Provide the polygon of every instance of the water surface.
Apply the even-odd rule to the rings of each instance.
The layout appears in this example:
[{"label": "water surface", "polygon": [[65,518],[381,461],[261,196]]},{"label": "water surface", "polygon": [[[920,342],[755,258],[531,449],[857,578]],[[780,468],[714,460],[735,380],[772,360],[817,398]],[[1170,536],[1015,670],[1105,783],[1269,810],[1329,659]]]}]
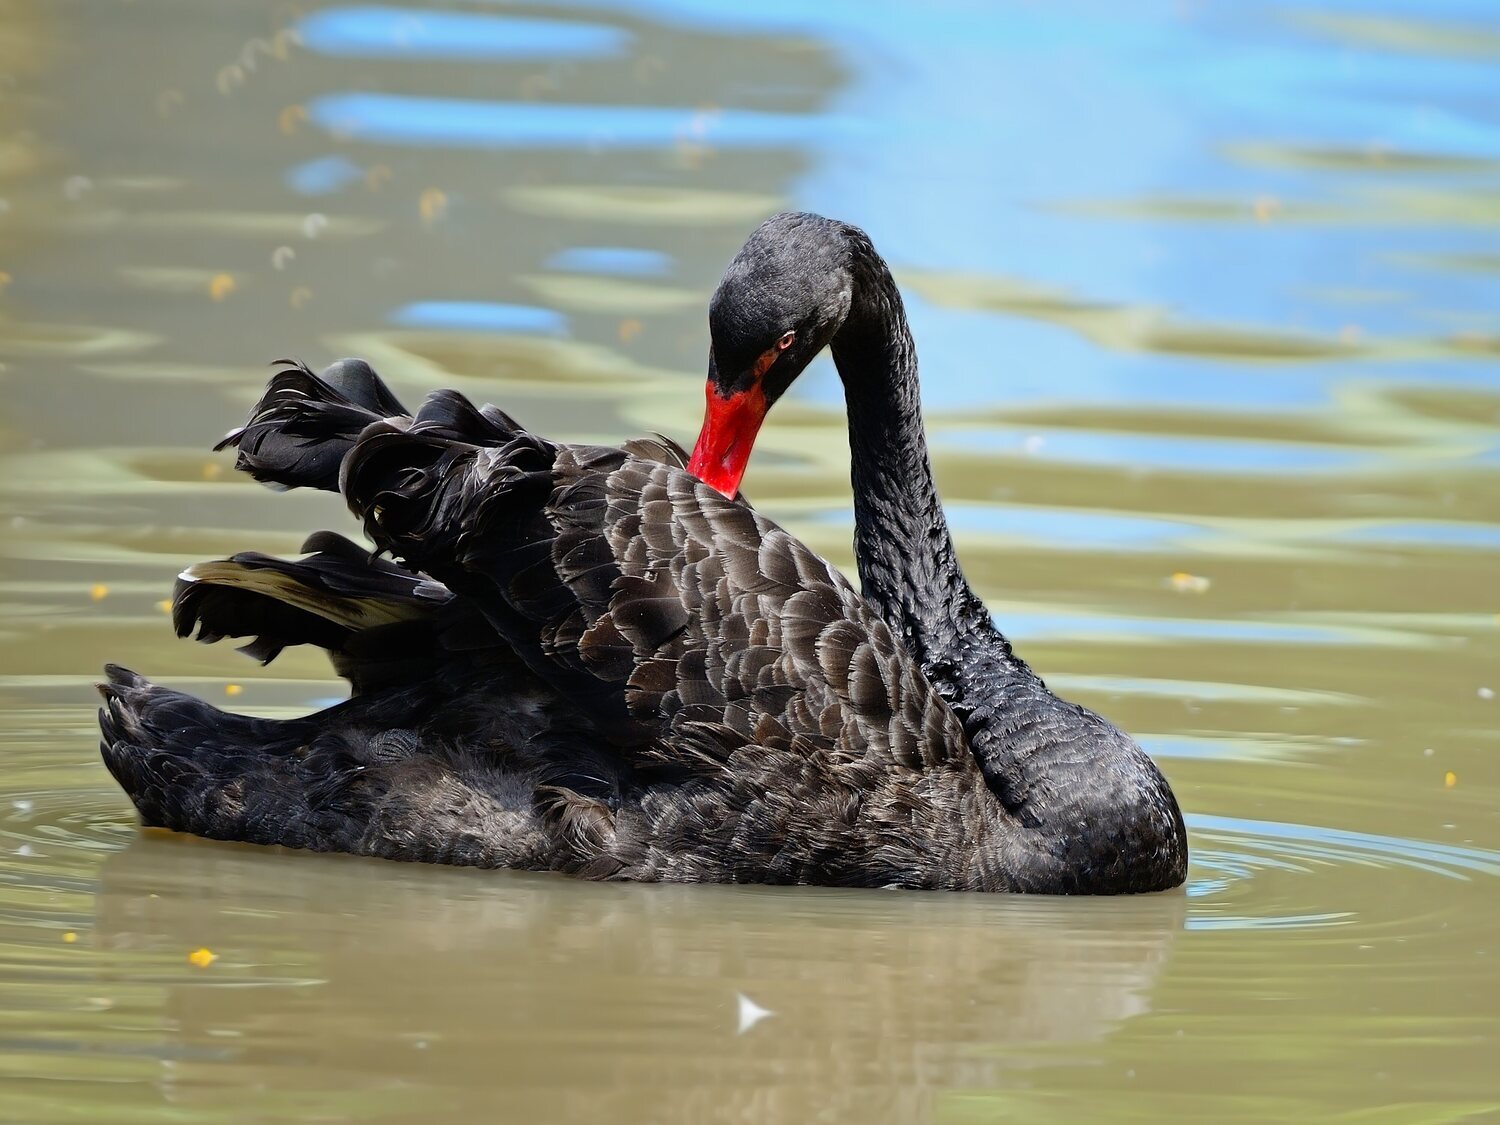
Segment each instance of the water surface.
[{"label": "water surface", "polygon": [[[19,1121],[752,1121],[1235,1120],[1453,1121],[1500,1116],[1500,764],[1500,311],[1500,128],[1493,113],[1500,16],[1482,2],[809,4],[657,0],[429,5],[206,5],[188,0],[0,2],[0,500],[5,528],[0,589],[0,1118]],[[98,760],[90,685],[105,658],[261,715],[299,714],[340,694],[321,657],[293,651],[268,668],[174,638],[160,605],[182,565],[246,548],[292,552],[309,529],[350,526],[335,498],[260,491],[208,448],[252,403],[273,358],[367,355],[407,399],[452,384],[564,439],[695,432],[706,346],[703,306],[726,260],[756,221],[784,207],[815,208],[865,225],[899,273],[920,345],[937,471],[971,579],[1047,681],[1131,730],[1160,761],[1188,813],[1194,860],[1186,893],[1103,902],[766,889],[590,886],[548,876],[434,869],[203,843],[141,831]],[[745,486],[758,505],[849,569],[851,514],[839,384],[825,361],[779,406]],[[742,996],[773,1014],[744,1027]]]}]

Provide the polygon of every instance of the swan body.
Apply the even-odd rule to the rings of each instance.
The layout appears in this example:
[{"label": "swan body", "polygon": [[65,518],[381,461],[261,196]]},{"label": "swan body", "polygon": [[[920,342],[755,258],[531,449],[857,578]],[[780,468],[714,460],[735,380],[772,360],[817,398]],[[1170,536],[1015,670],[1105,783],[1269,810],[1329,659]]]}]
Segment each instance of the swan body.
[{"label": "swan body", "polygon": [[[561,871],[592,878],[783,883],[1065,893],[1165,890],[1183,882],[1187,853],[1181,814],[1163,777],[1130,738],[1095,714],[1054,696],[1012,651],[960,573],[931,477],[916,398],[915,356],[893,281],[862,231],[812,215],[783,215],[763,223],[731,266],[710,310],[713,341],[705,425],[692,457],[663,438],[613,448],[553,443],[453,392],[437,392],[411,415],[363,362],[343,361],[319,376],[296,364],[277,372],[247,425],[229,435],[241,469],[274,486],[337,489],[389,562],[328,531],[315,535],[298,561],[248,553],[186,570],[172,604],[179,635],[251,637],[246,651],[267,662],[289,644],[319,645],[353,687],[349,700],[306,718],[276,721],[232,715],[111,666],[100,715],[103,758],[147,823],[216,838],[432,862]],[[814,354],[831,343],[849,401],[861,591],[774,522],[733,497],[761,419]]]}]

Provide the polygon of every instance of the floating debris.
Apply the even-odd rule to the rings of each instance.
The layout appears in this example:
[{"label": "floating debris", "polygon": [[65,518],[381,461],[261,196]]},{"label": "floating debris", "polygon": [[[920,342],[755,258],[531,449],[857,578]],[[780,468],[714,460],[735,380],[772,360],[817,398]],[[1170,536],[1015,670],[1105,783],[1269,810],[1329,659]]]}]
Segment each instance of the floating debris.
[{"label": "floating debris", "polygon": [[418,203],[419,213],[424,223],[430,224],[442,219],[448,207],[448,198],[445,192],[437,188],[428,188],[421,193]]},{"label": "floating debris", "polygon": [[213,275],[209,282],[208,291],[211,299],[218,303],[234,292],[237,284],[234,277],[230,274],[221,272]]},{"label": "floating debris", "polygon": [[218,959],[218,955],[205,947],[201,947],[188,954],[187,958],[190,963],[199,968],[206,968]]},{"label": "floating debris", "polygon": [[109,594],[109,587],[103,583],[95,583],[90,588],[89,592],[91,600],[96,601],[103,601]]},{"label": "floating debris", "polygon": [[1207,577],[1195,575],[1184,571],[1174,572],[1168,579],[1167,583],[1171,589],[1179,592],[1200,594],[1205,592],[1211,587],[1211,580]]},{"label": "floating debris", "polygon": [[277,120],[278,130],[284,135],[290,136],[294,135],[300,125],[306,123],[308,116],[306,109],[300,105],[289,105],[282,109],[278,115]]},{"label": "floating debris", "polygon": [[314,239],[330,224],[327,216],[321,213],[315,212],[307,215],[302,221],[301,227],[303,235],[309,239]]},{"label": "floating debris", "polygon": [[366,186],[368,190],[373,191],[377,190],[392,179],[393,173],[390,167],[384,164],[376,164],[367,169],[364,176]]},{"label": "floating debris", "polygon": [[1456,787],[1458,780],[1457,775],[1454,771],[1450,770],[1444,774],[1444,787],[1450,789]]},{"label": "floating debris", "polygon": [[276,248],[271,255],[271,263],[274,269],[280,271],[285,269],[295,258],[296,254],[294,248],[284,245]]},{"label": "floating debris", "polygon": [[642,322],[635,318],[626,318],[619,323],[617,332],[619,341],[623,343],[629,343],[639,335],[643,328]]},{"label": "floating debris", "polygon": [[772,1010],[767,1009],[757,1004],[743,993],[737,993],[737,1000],[738,1022],[737,1033],[742,1035],[762,1020],[775,1014]]},{"label": "floating debris", "polygon": [[162,599],[155,604],[158,611],[164,614],[170,614],[172,609],[172,601],[169,599]]},{"label": "floating debris", "polygon": [[74,931],[66,931],[61,936],[61,940],[67,944],[73,944],[77,942],[78,938],[78,934]]},{"label": "floating debris", "polygon": [[302,309],[311,299],[313,294],[310,288],[302,286],[293,290],[289,298],[291,307],[296,310]]},{"label": "floating debris", "polygon": [[242,694],[243,690],[242,685],[235,683],[227,683],[224,688],[226,696],[234,697]]},{"label": "floating debris", "polygon": [[1280,212],[1282,205],[1276,197],[1263,195],[1256,198],[1252,206],[1252,211],[1257,222],[1264,224],[1268,223]]},{"label": "floating debris", "polygon": [[1488,701],[1494,699],[1496,694],[1492,688],[1482,686],[1477,689],[1477,695],[1479,699]]},{"label": "floating debris", "polygon": [[11,283],[13,279],[12,275],[5,271],[0,270],[0,293]]}]

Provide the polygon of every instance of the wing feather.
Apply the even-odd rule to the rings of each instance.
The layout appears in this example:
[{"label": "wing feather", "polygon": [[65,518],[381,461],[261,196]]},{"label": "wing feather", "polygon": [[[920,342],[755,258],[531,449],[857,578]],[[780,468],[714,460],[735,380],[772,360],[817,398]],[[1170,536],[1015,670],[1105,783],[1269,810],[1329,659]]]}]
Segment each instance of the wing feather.
[{"label": "wing feather", "polygon": [[681,470],[682,459],[660,443],[633,443],[625,449],[559,445],[510,427],[450,392],[430,400],[410,424],[367,430],[343,467],[345,496],[378,544],[472,600],[539,676],[592,712],[621,750],[642,763],[723,761],[759,746],[821,755],[830,762],[868,761],[885,770],[917,770],[969,754],[959,721],[885,626],[842,577],[793,536],[741,503],[725,499]]}]

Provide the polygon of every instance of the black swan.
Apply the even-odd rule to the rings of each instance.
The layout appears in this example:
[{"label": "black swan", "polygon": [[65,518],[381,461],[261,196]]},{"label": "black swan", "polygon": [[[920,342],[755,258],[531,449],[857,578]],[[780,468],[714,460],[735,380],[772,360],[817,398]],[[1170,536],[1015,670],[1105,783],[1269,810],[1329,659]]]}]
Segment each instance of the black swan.
[{"label": "black swan", "polygon": [[[245,554],[184,571],[172,604],[179,635],[253,637],[246,651],[266,662],[290,644],[321,645],[353,688],[349,701],[287,722],[232,715],[111,666],[101,717],[103,759],[148,824],[216,838],[419,861],[565,871],[586,877],[1098,894],[1163,890],[1183,883],[1188,855],[1182,815],[1162,774],[1130,737],[1092,712],[1054,696],[1015,654],[961,574],[932,477],[919,411],[916,354],[894,279],[862,230],[814,215],[784,213],[759,226],[731,264],[712,301],[707,417],[691,460],[664,438],[609,448],[553,443],[451,391],[436,392],[411,416],[363,362],[342,361],[320,377],[297,365],[277,372],[248,423],[220,443],[238,447],[237,466],[267,484],[339,490],[389,562],[328,531],[312,536],[300,561]],[[829,344],[847,392],[861,593],[802,544],[733,495],[766,412],[816,354]]]}]

